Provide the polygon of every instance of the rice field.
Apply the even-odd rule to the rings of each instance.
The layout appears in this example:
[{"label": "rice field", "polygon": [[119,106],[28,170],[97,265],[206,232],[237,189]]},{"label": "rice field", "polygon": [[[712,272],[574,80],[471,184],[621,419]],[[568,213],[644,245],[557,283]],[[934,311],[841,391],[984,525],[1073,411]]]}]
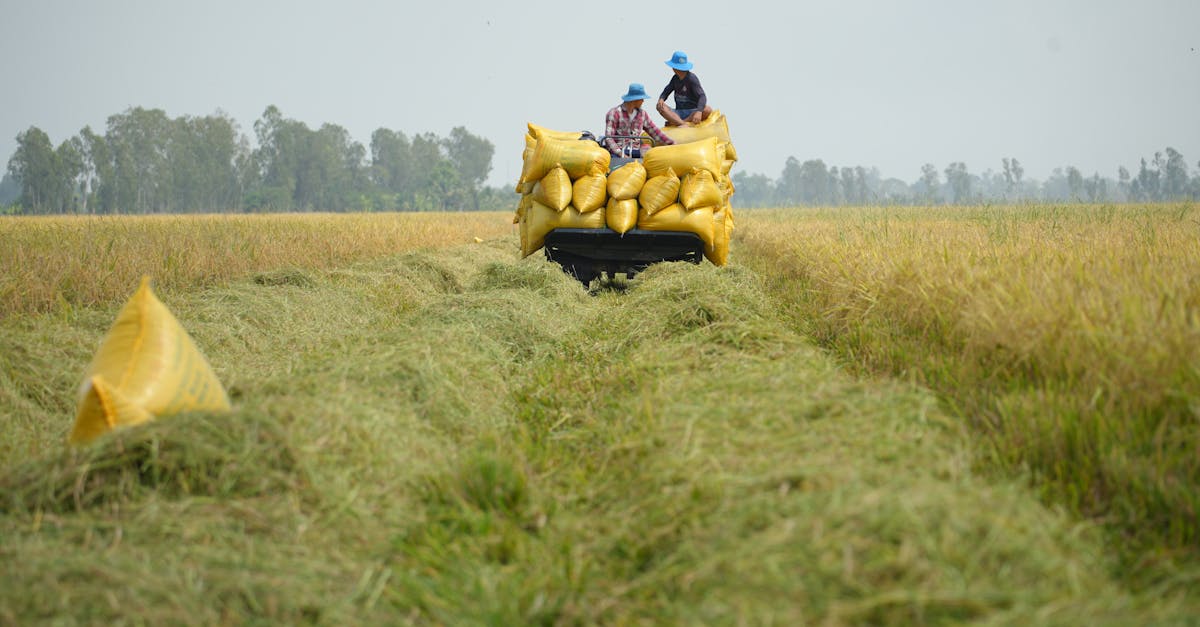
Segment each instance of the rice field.
[{"label": "rice field", "polygon": [[450,245],[503,235],[511,230],[496,213],[443,214],[439,213],[369,213],[307,214],[100,216],[62,216],[7,218],[0,221],[0,316],[100,304],[127,296],[130,288],[143,275],[153,276],[160,287],[168,289],[210,286],[259,271],[290,267],[322,269],[409,250]]},{"label": "rice field", "polygon": [[[51,622],[502,624],[1187,624],[1200,614],[1195,501],[1200,360],[1198,216],[1190,206],[790,209],[739,212],[727,268],[667,263],[588,293],[538,254],[522,260],[508,214],[257,216],[42,221],[0,220],[0,257],[10,262],[0,308],[0,625]],[[67,447],[79,378],[120,306],[145,273],[153,276],[161,297],[204,352],[234,402],[231,414],[187,413],[114,433],[85,448]],[[87,268],[114,267],[101,286],[86,287]]]},{"label": "rice field", "polygon": [[1187,205],[1097,206],[958,207],[841,210],[801,209],[759,213],[744,222],[742,255],[764,269],[807,334],[860,369],[932,386],[981,436],[982,456],[1012,471],[1028,472],[1050,502],[1065,503],[1078,513],[1107,521],[1133,549],[1128,557],[1135,563],[1154,551],[1154,560],[1194,559],[1200,529],[1200,335],[1200,210]]}]

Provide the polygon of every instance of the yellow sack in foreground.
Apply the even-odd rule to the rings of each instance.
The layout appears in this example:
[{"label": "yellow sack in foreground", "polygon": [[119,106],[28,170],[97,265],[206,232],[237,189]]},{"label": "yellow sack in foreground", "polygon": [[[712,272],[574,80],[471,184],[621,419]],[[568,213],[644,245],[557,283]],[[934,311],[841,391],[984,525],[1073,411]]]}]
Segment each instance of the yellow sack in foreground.
[{"label": "yellow sack in foreground", "polygon": [[610,197],[606,209],[606,223],[608,228],[618,233],[623,234],[634,228],[638,218],[638,202],[636,198],[620,200]]},{"label": "yellow sack in foreground", "polygon": [[566,170],[572,181],[582,176],[595,172],[607,173],[612,155],[593,140],[562,140],[544,136],[538,139],[527,169],[523,174],[523,181],[536,180],[540,179],[553,167],[560,165]]},{"label": "yellow sack in foreground", "polygon": [[647,179],[645,167],[639,161],[630,161],[609,173],[607,179],[607,189],[608,195],[619,200],[636,199]]},{"label": "yellow sack in foreground", "polygon": [[663,208],[677,202],[681,182],[672,169],[668,168],[665,173],[650,178],[643,186],[638,198],[641,206],[648,215],[652,215]]},{"label": "yellow sack in foreground", "polygon": [[591,228],[600,229],[605,227],[605,211],[595,210],[585,213],[580,213],[574,206],[569,206],[561,212],[534,201],[524,217],[523,224],[525,231],[525,239],[522,256],[526,257],[544,246],[546,235],[551,231],[558,228]]},{"label": "yellow sack in foreground", "polygon": [[97,351],[84,377],[79,394],[76,421],[68,440],[75,444],[85,443],[114,428],[133,425],[184,411],[228,411],[230,403],[225,391],[205,358],[172,314],[155,296],[146,276],[137,291],[125,305]]},{"label": "yellow sack in foreground", "polygon": [[713,208],[707,207],[690,211],[685,209],[681,204],[675,203],[650,216],[643,207],[639,211],[637,227],[646,230],[691,232],[697,234],[704,242],[706,251],[714,246],[714,231]]},{"label": "yellow sack in foreground", "polygon": [[570,204],[572,199],[573,187],[570,179],[564,168],[556,166],[548,171],[533,187],[532,200],[561,211]]},{"label": "yellow sack in foreground", "polygon": [[679,199],[686,209],[694,209],[702,207],[721,205],[724,199],[722,192],[712,174],[708,170],[694,169],[682,178],[679,191]]},{"label": "yellow sack in foreground", "polygon": [[714,136],[706,139],[690,143],[659,146],[652,148],[645,153],[644,163],[649,177],[653,177],[664,173],[671,168],[677,172],[690,172],[692,168],[706,169],[715,177],[720,177],[724,151],[719,149],[718,141]]},{"label": "yellow sack in foreground", "polygon": [[572,204],[583,214],[603,207],[607,199],[607,181],[605,175],[599,172],[582,176],[574,182],[572,188]]}]

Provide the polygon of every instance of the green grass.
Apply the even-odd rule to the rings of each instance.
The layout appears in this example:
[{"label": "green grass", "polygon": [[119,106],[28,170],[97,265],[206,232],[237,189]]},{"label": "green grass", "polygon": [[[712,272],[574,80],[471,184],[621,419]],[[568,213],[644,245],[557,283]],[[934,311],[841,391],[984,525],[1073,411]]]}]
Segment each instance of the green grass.
[{"label": "green grass", "polygon": [[236,407],[230,415],[179,415],[103,438],[90,448],[67,449],[77,379],[120,304],[0,319],[0,622],[543,624],[1184,624],[1198,605],[1184,594],[1125,590],[1102,532],[1042,503],[1021,481],[977,475],[965,437],[928,391],[900,382],[854,378],[790,327],[757,275],[742,267],[657,265],[630,284],[588,295],[558,269],[535,257],[517,262],[511,238],[439,252],[424,252],[328,271],[293,269],[260,274],[220,287],[160,293],[225,382]]}]

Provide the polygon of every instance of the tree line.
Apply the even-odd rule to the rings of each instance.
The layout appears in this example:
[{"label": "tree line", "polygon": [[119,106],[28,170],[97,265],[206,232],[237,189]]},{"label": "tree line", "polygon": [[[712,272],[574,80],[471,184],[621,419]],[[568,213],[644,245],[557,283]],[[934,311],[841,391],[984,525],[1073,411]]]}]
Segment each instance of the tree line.
[{"label": "tree line", "polygon": [[[109,117],[102,136],[89,127],[55,147],[44,131],[32,126],[17,136],[17,147],[0,182],[0,212],[34,214],[108,214],[125,213],[323,211],[397,211],[511,209],[515,201],[510,189],[483,185],[492,167],[494,144],[460,126],[442,138],[433,133],[409,134],[385,128],[375,130],[367,147],[353,140],[345,128],[328,122],[315,130],[269,106],[253,126],[255,147],[227,114],[172,118],[160,109],[133,108]],[[1058,168],[1044,181],[1028,179],[1017,158],[1003,158],[999,169],[972,173],[964,162],[953,162],[941,169],[925,163],[914,182],[882,177],[878,169],[859,166],[828,166],[823,160],[787,158],[779,178],[737,171],[733,176],[737,206],[956,204],[1023,202],[1143,202],[1200,199],[1200,162],[1193,177],[1183,155],[1171,147],[1141,160],[1136,175],[1119,166],[1116,177],[1086,176],[1073,166]]]},{"label": "tree line", "polygon": [[512,198],[483,186],[492,166],[494,144],[460,126],[444,137],[431,133],[409,135],[381,127],[372,134],[369,148],[353,140],[345,128],[331,123],[312,129],[302,122],[284,117],[278,108],[270,105],[254,124],[255,148],[228,115],[220,112],[209,116],[172,118],[160,109],[133,108],[108,118],[103,135],[88,127],[56,147],[43,130],[32,127],[17,136],[17,146],[0,187],[0,205],[16,200],[12,211],[31,214],[133,214],[232,211],[407,211],[506,208]]},{"label": "tree line", "polygon": [[921,168],[920,176],[911,183],[895,178],[883,178],[877,169],[860,166],[830,167],[822,159],[800,160],[788,157],[780,177],[772,179],[765,175],[738,172],[733,175],[737,204],[743,206],[786,206],[803,205],[826,206],[856,205],[973,204],[1018,202],[1151,202],[1200,199],[1200,161],[1195,176],[1189,176],[1187,163],[1181,152],[1169,147],[1148,161],[1144,157],[1135,176],[1123,166],[1118,167],[1116,179],[1094,174],[1087,176],[1073,166],[1056,168],[1045,181],[1026,179],[1024,169],[1017,158],[1002,158],[999,171],[989,169],[978,174],[970,172],[964,162],[952,162],[942,169],[928,163]]}]

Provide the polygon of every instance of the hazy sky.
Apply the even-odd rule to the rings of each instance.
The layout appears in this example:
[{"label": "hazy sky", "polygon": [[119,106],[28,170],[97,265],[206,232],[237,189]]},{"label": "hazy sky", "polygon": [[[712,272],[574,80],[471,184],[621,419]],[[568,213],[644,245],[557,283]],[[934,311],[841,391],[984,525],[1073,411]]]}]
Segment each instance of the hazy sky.
[{"label": "hazy sky", "polygon": [[564,130],[603,131],[604,114],[635,81],[657,95],[671,75],[664,62],[676,48],[688,52],[713,105],[726,113],[740,160],[735,169],[778,177],[787,157],[824,159],[827,164],[877,166],[884,176],[914,181],[927,161],[942,170],[951,161],[964,161],[971,172],[1001,169],[1001,157],[1019,158],[1029,177],[1044,179],[1054,167],[1070,165],[1109,176],[1170,145],[1183,153],[1193,175],[1200,160],[1200,0],[932,0],[789,2],[771,1],[596,3],[530,0],[511,3],[476,1],[392,2],[340,1],[0,0],[0,164],[6,164],[20,131],[38,125],[56,145],[88,125],[102,134],[108,116],[135,106],[164,109],[171,117],[226,111],[253,140],[253,124],[269,104],[314,128],[326,122],[342,125],[365,147],[377,127],[443,136],[460,125],[496,144],[490,184],[510,184],[518,176],[526,121]]}]

